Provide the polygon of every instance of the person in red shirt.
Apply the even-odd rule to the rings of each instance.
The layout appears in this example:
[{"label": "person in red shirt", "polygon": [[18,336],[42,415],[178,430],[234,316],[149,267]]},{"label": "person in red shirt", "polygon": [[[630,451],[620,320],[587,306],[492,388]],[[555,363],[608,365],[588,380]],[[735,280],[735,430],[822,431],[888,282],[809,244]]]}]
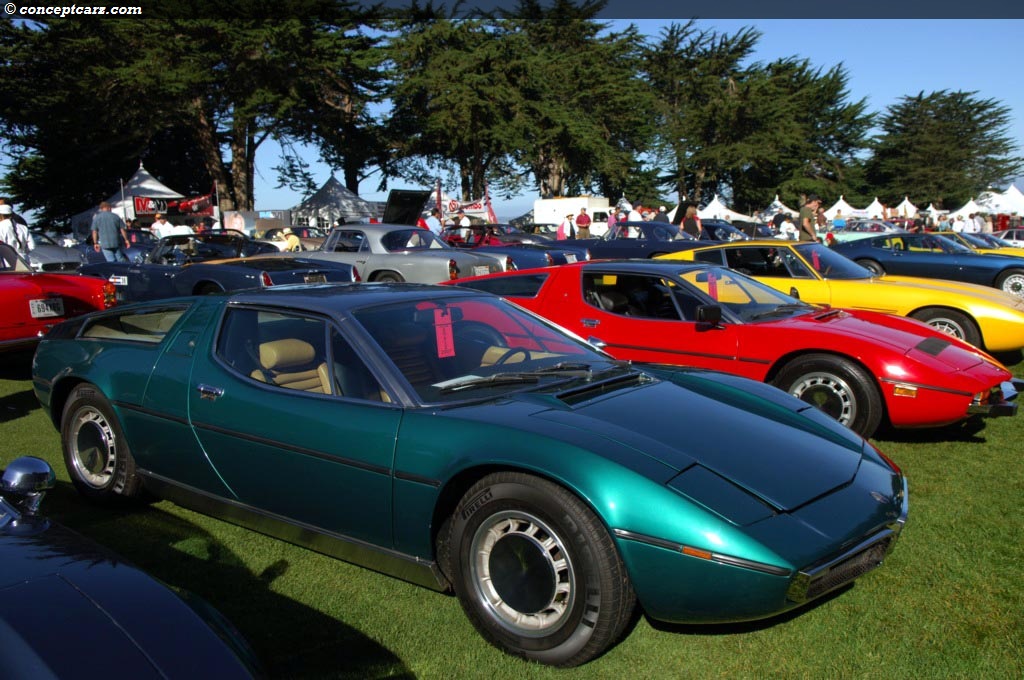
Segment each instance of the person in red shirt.
[{"label": "person in red shirt", "polygon": [[579,214],[575,217],[576,237],[578,239],[586,239],[590,238],[590,231],[591,219],[587,212],[586,208],[582,207]]}]

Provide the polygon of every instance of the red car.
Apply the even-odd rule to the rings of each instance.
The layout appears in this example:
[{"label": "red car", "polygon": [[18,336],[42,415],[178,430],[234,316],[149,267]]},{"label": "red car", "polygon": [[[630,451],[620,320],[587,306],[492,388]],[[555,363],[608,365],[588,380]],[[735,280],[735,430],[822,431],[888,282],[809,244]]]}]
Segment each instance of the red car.
[{"label": "red car", "polygon": [[105,309],[115,304],[115,286],[104,279],[67,274],[37,273],[8,245],[0,243],[0,351],[18,349],[33,345],[56,323],[88,312]]},{"label": "red car", "polygon": [[701,367],[732,373],[770,383],[814,405],[865,437],[872,435],[885,418],[894,427],[928,427],[954,423],[972,416],[1014,415],[1017,405],[1009,401],[1021,386],[997,360],[971,346],[911,319],[870,312],[844,310],[808,305],[734,271],[722,267],[636,260],[632,261],[597,261],[459,280],[456,284],[500,294],[591,341],[619,359]]}]

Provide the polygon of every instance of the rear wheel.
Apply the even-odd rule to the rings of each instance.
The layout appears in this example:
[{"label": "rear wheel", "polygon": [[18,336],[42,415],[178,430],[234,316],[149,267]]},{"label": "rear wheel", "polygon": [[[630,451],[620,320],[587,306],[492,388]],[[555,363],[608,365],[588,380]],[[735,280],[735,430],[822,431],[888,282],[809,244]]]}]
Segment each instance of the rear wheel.
[{"label": "rear wheel", "polygon": [[885,270],[879,262],[869,259],[861,259],[854,262],[869,270],[874,276],[881,276],[885,274]]},{"label": "rear wheel", "polygon": [[472,487],[465,495],[450,520],[449,539],[452,582],[463,609],[478,631],[492,644],[512,654],[555,666],[576,666],[599,655],[619,638],[628,622],[636,603],[625,567],[608,532],[593,512],[568,490],[549,481],[526,474],[507,472],[489,475]]},{"label": "rear wheel", "polygon": [[775,386],[818,408],[852,430],[865,437],[870,437],[877,429],[882,419],[884,408],[881,397],[870,375],[857,364],[843,357],[826,354],[809,354],[794,359],[785,365],[773,382]]},{"label": "rear wheel", "polygon": [[72,483],[81,494],[90,500],[104,504],[113,504],[139,498],[143,492],[141,478],[137,475],[135,463],[120,425],[109,402],[95,386],[82,383],[71,392],[62,415],[61,430],[64,459]]},{"label": "rear wheel", "polygon": [[213,283],[207,282],[201,284],[196,288],[195,295],[209,295],[223,292],[220,286]]},{"label": "rear wheel", "polygon": [[1002,273],[998,278],[996,282],[996,287],[1006,292],[1017,296],[1024,297],[1024,269],[1011,269]]},{"label": "rear wheel", "polygon": [[981,334],[976,324],[968,315],[955,310],[940,308],[925,308],[912,313],[911,318],[921,321],[938,330],[980,348],[982,344]]},{"label": "rear wheel", "polygon": [[382,272],[375,277],[373,281],[380,282],[403,282],[404,280],[399,274],[392,272]]}]

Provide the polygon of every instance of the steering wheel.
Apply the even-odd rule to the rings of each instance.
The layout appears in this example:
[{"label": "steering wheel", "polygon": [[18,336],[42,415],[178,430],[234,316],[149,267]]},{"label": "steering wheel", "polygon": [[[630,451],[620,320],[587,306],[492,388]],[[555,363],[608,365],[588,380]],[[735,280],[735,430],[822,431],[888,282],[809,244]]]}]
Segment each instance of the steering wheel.
[{"label": "steering wheel", "polygon": [[509,361],[514,356],[521,353],[524,357],[523,361],[529,361],[531,358],[530,352],[523,348],[511,348],[495,361],[493,365],[502,365]]}]

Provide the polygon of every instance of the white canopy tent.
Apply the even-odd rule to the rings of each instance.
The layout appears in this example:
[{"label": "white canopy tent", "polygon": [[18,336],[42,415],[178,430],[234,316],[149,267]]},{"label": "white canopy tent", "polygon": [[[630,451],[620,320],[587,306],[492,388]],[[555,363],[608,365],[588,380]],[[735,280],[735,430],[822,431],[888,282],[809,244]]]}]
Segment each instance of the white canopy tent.
[{"label": "white canopy tent", "polygon": [[1019,214],[1024,213],[1024,196],[1016,186],[1011,184],[1005,192],[989,191],[984,192],[977,197],[976,202],[983,211],[992,213]]},{"label": "white canopy tent", "polygon": [[291,209],[293,224],[302,225],[310,224],[310,218],[314,219],[319,226],[331,226],[336,219],[351,223],[366,222],[371,218],[377,218],[381,215],[377,204],[363,199],[347,188],[333,175],[313,194]]},{"label": "white canopy tent", "polygon": [[[135,218],[135,210],[134,197],[143,197],[168,200],[173,199],[182,199],[183,195],[174,191],[163,184],[147,171],[140,162],[139,168],[136,172],[123,186],[123,190],[119,190],[106,200],[111,206],[111,210],[124,219]],[[98,205],[75,215],[71,219],[72,232],[80,235],[87,233],[90,229],[93,216],[98,210]]]},{"label": "white canopy tent", "polygon": [[972,214],[985,211],[972,197],[966,204],[959,209],[951,213],[951,217],[965,217]]},{"label": "white canopy tent", "polygon": [[767,214],[772,215],[779,213],[787,213],[796,216],[798,211],[792,209],[782,203],[777,193],[774,199],[772,202],[764,212]]},{"label": "white canopy tent", "polygon": [[1011,208],[1010,213],[1024,214],[1024,194],[1017,188],[1015,184],[1011,184],[1003,195],[1009,207]]},{"label": "white canopy tent", "polygon": [[839,199],[829,208],[825,210],[825,215],[828,220],[833,220],[840,211],[844,217],[848,217],[854,214],[855,210],[847,201],[846,203],[844,196],[841,195]]},{"label": "white canopy tent", "polygon": [[730,209],[721,202],[717,194],[705,208],[698,210],[698,216],[702,219],[722,219],[730,222],[734,220],[752,221],[751,217],[737,212]]},{"label": "white canopy tent", "polygon": [[885,218],[885,206],[875,197],[872,203],[868,205],[865,211],[869,218]]},{"label": "white canopy tent", "polygon": [[912,204],[906,195],[903,201],[896,207],[897,215],[904,217],[915,217],[918,213],[918,208]]}]

